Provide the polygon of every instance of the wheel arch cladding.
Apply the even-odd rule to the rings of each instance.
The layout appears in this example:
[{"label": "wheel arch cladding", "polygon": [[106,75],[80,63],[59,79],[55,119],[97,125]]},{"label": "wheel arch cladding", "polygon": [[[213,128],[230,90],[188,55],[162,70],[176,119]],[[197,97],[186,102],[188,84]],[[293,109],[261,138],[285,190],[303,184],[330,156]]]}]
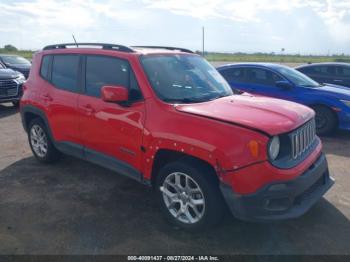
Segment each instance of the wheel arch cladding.
[{"label": "wheel arch cladding", "polygon": [[315,104],[310,104],[309,107],[310,107],[315,111],[314,107],[322,107],[330,110],[334,116],[337,122],[337,127],[339,124],[339,118],[337,113],[333,108],[332,106],[323,104],[324,103],[313,103]]},{"label": "wheel arch cladding", "polygon": [[213,165],[206,161],[202,159],[192,155],[183,152],[170,149],[158,149],[155,154],[152,163],[150,178],[153,186],[154,186],[159,172],[162,167],[167,164],[173,162],[180,160],[192,165],[197,166],[208,171],[208,173],[211,173],[214,178],[218,181],[217,171],[215,169]]}]

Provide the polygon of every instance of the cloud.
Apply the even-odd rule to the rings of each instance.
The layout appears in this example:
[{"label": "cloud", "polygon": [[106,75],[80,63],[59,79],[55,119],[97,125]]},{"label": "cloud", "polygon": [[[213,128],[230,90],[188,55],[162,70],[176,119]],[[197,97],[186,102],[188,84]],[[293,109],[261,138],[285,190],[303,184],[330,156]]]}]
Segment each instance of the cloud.
[{"label": "cloud", "polygon": [[296,52],[303,50],[313,50],[322,51],[330,49],[350,51],[350,15],[350,0],[197,0],[60,0],[12,0],[0,0],[0,46],[11,42],[25,48],[38,48],[46,44],[67,41],[71,41],[71,34],[75,33],[80,41],[114,41],[122,43],[158,43],[172,45],[181,43],[185,46],[192,48],[200,48],[200,26],[205,25],[208,36],[208,46],[215,50],[222,50],[243,49],[248,46],[254,51],[269,50],[274,50],[282,45],[292,50],[294,46],[298,46]]},{"label": "cloud", "polygon": [[307,1],[303,0],[226,0],[205,0],[201,1],[197,0],[143,0],[149,9],[160,9],[168,11],[178,15],[190,16],[203,20],[219,18],[245,23],[259,23],[264,22],[264,14],[268,13],[272,15],[277,12],[282,12],[286,16],[301,9],[310,9],[316,16],[322,20],[327,27],[325,28],[336,42],[346,43],[350,43],[350,34],[345,32],[350,32],[350,0],[311,0]]}]

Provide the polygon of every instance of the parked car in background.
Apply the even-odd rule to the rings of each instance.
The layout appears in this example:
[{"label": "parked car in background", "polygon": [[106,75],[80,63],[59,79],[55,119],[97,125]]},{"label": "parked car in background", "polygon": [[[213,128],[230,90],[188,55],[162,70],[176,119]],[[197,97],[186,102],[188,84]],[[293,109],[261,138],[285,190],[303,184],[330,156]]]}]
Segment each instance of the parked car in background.
[{"label": "parked car in background", "polygon": [[48,46],[34,56],[32,69],[21,102],[21,116],[33,154],[41,162],[48,163],[57,160],[60,153],[65,153],[103,166],[144,184],[155,188],[160,205],[166,217],[170,222],[187,229],[198,229],[218,223],[222,217],[227,204],[235,216],[242,219],[256,221],[267,221],[297,217],[309,210],[333,184],[321,143],[315,132],[314,112],[309,108],[299,104],[272,98],[234,95],[230,87],[220,74],[203,58],[186,49],[166,47],[131,47],[109,44],[84,44],[75,43]]},{"label": "parked car in background", "polygon": [[350,87],[350,63],[316,63],[314,64],[309,64],[300,66],[294,69],[299,71],[308,76],[314,80],[320,83],[328,84],[332,84]]},{"label": "parked car in background", "polygon": [[6,68],[1,62],[0,65],[0,103],[11,102],[16,106],[18,106],[22,93],[22,84],[24,83],[25,79],[24,75],[22,73]]},{"label": "parked car in background", "polygon": [[31,62],[24,58],[20,56],[14,55],[4,54],[0,54],[0,62],[2,62],[6,67],[22,73],[25,77],[26,78],[28,78],[31,66]]},{"label": "parked car in background", "polygon": [[249,93],[278,98],[292,101],[306,105],[314,109],[316,113],[316,123],[317,133],[320,135],[330,134],[338,128],[348,130],[350,130],[350,89],[343,87],[338,87],[320,84],[313,80],[307,76],[292,68],[276,64],[262,63],[242,63],[238,64],[232,64],[219,67],[218,70],[228,82],[232,88]]}]

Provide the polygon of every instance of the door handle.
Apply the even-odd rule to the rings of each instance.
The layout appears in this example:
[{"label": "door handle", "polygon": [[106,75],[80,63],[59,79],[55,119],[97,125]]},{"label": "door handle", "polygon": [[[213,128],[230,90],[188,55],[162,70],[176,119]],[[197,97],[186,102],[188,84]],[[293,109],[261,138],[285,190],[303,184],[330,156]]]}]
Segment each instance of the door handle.
[{"label": "door handle", "polygon": [[43,100],[48,102],[52,102],[53,100],[53,99],[49,94],[45,94],[44,96],[43,94]]},{"label": "door handle", "polygon": [[84,110],[89,114],[91,114],[95,113],[95,109],[89,104],[88,104],[84,106],[83,105]]},{"label": "door handle", "polygon": [[334,82],[343,82],[343,80],[338,79],[334,79]]}]

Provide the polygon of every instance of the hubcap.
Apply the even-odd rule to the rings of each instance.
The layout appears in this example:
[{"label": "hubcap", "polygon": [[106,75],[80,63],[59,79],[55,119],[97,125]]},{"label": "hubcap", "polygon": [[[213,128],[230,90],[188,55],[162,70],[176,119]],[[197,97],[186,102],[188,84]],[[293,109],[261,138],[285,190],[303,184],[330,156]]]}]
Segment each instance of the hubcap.
[{"label": "hubcap", "polygon": [[38,125],[33,125],[30,132],[30,140],[33,150],[37,156],[41,157],[45,157],[45,156],[47,153],[48,146],[47,139],[46,135],[43,129]]},{"label": "hubcap", "polygon": [[315,118],[316,122],[316,128],[319,129],[324,128],[327,124],[327,119],[323,116],[317,115],[317,113]]},{"label": "hubcap", "polygon": [[201,189],[197,183],[189,176],[183,173],[175,172],[167,176],[160,188],[163,196],[163,199],[170,213],[178,220],[184,223],[188,224],[192,224],[197,222],[203,217],[205,209],[205,202],[204,195]]}]

